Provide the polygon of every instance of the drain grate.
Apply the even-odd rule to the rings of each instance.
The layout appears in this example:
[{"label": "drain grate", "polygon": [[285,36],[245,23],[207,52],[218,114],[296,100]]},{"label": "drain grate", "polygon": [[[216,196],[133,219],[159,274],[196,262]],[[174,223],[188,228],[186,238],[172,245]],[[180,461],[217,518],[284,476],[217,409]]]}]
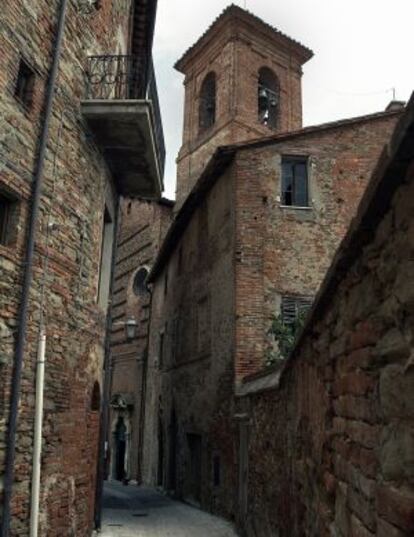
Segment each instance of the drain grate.
[{"label": "drain grate", "polygon": [[133,513],[132,516],[135,517],[144,517],[148,516],[148,513],[142,512],[136,512],[138,513]]},{"label": "drain grate", "polygon": [[119,524],[113,523],[111,524],[107,524],[108,527],[123,527],[123,524]]}]

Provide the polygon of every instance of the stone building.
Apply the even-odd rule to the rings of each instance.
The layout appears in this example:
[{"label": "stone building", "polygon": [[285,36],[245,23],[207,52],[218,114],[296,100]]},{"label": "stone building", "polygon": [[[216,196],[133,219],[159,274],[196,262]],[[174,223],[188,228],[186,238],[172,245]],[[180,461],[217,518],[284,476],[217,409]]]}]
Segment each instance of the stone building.
[{"label": "stone building", "polygon": [[112,256],[120,195],[158,198],[161,192],[164,155],[161,124],[151,59],[156,2],[133,1],[81,0],[11,0],[2,3],[0,19],[0,280],[0,453],[1,535],[28,536],[30,514],[36,519],[36,486],[31,487],[34,467],[36,374],[39,341],[46,337],[46,357],[43,430],[41,434],[41,465],[39,535],[89,537],[93,523],[100,413],[102,402],[108,301],[110,297]]},{"label": "stone building", "polygon": [[324,280],[301,336],[285,366],[245,379],[237,406],[240,416],[240,471],[244,476],[240,491],[242,511],[238,514],[246,535],[258,537],[272,535],[291,537],[307,535],[329,536],[408,537],[414,535],[414,260],[414,94],[404,116],[398,124],[390,142],[384,150],[362,199],[357,215],[340,247]]},{"label": "stone building", "polygon": [[[234,519],[240,515],[243,498],[238,497],[239,479],[239,410],[236,402],[245,377],[261,370],[275,342],[268,335],[271,314],[293,315],[306,303],[311,303],[354,214],[382,148],[387,142],[402,111],[392,109],[380,113],[301,129],[300,66],[312,53],[242,9],[232,6],[223,13],[195,46],[177,64],[186,74],[184,144],[178,159],[178,211],[162,245],[148,279],[153,288],[149,342],[143,474],[144,482],[158,484],[203,507]],[[262,438],[272,434],[270,423]]]},{"label": "stone building", "polygon": [[[114,282],[112,310],[110,411],[108,434],[109,462],[107,470],[109,479],[126,480],[140,482],[141,458],[143,434],[143,420],[144,410],[148,327],[151,311],[151,295],[146,283],[146,279],[171,221],[173,202],[163,199],[158,202],[150,202],[125,198],[121,203],[118,245],[114,270]],[[124,328],[127,322],[136,323],[135,333],[129,337]]]}]

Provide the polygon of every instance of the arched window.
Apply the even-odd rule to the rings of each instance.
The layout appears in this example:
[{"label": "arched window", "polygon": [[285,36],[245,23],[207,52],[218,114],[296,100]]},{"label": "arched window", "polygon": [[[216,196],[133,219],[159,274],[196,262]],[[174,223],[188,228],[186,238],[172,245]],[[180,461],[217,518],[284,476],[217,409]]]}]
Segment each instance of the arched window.
[{"label": "arched window", "polygon": [[214,72],[211,72],[206,75],[201,88],[199,102],[199,131],[202,132],[211,127],[215,123],[216,109],[216,76]]},{"label": "arched window", "polygon": [[133,291],[136,296],[140,296],[148,291],[146,280],[149,272],[147,268],[146,267],[143,267],[139,268],[135,275],[133,283]]},{"label": "arched window", "polygon": [[258,118],[261,124],[267,125],[270,129],[276,129],[278,125],[279,107],[280,100],[278,95],[280,95],[278,78],[277,77],[272,70],[266,67],[262,67],[259,71],[258,88]]},{"label": "arched window", "polygon": [[100,386],[98,382],[99,381],[95,381],[92,392],[91,401],[91,410],[94,411],[99,411],[100,409],[100,403],[101,399]]}]

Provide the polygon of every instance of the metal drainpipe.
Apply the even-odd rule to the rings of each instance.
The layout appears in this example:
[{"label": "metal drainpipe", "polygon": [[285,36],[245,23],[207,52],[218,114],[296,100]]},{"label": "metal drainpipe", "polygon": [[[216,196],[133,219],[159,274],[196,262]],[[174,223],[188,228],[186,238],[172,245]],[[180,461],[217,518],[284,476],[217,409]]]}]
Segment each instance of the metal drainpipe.
[{"label": "metal drainpipe", "polygon": [[112,365],[111,358],[110,339],[111,335],[112,321],[113,294],[116,258],[120,217],[121,211],[121,204],[118,197],[117,202],[114,230],[114,237],[111,264],[110,289],[110,304],[107,315],[104,358],[104,377],[103,396],[100,420],[100,428],[99,441],[95,498],[94,522],[96,531],[101,529],[104,472],[105,458],[105,443],[107,439],[109,414],[109,403]]},{"label": "metal drainpipe", "polygon": [[3,514],[1,530],[1,537],[8,537],[10,528],[12,490],[14,479],[14,470],[18,413],[22,372],[27,330],[28,309],[33,272],[34,249],[38,224],[38,215],[42,190],[45,155],[48,141],[49,128],[62,45],[67,4],[67,0],[61,0],[58,18],[58,26],[46,96],[44,117],[39,144],[39,150],[33,184],[32,206],[29,223],[27,244],[24,267],[25,267],[20,308],[11,391],[10,410],[6,444],[3,503]]}]

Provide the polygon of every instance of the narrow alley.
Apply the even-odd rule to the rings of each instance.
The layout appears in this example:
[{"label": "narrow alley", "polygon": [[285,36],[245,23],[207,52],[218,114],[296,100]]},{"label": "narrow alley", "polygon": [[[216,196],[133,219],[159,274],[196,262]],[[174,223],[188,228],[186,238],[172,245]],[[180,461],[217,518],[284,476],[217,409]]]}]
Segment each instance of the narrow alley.
[{"label": "narrow alley", "polygon": [[175,501],[151,489],[132,486],[124,486],[117,482],[105,483],[104,499],[103,523],[101,537],[238,537],[231,524],[223,520],[183,503]]}]

